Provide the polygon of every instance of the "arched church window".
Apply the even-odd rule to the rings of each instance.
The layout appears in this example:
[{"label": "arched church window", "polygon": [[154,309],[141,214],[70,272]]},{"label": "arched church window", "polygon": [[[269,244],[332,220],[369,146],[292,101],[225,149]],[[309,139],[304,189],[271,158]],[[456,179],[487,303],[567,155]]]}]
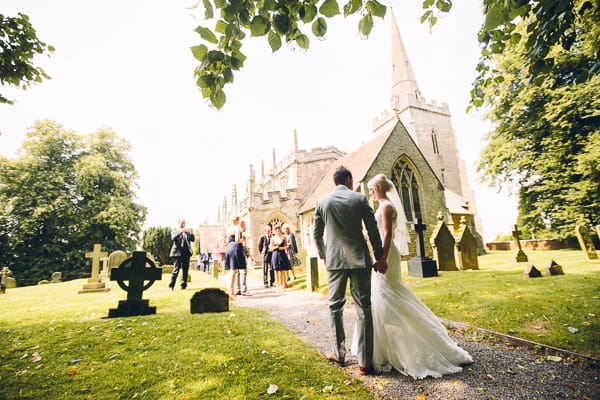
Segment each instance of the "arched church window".
[{"label": "arched church window", "polygon": [[419,187],[415,173],[408,163],[404,160],[400,159],[394,165],[392,169],[392,180],[398,189],[403,205],[406,217],[408,221],[412,221],[416,218],[422,219],[422,211],[420,202]]},{"label": "arched church window", "polygon": [[273,218],[271,218],[266,224],[271,226],[271,228],[274,228],[276,226],[280,226],[284,224],[285,222],[280,219],[281,218],[275,217]]}]

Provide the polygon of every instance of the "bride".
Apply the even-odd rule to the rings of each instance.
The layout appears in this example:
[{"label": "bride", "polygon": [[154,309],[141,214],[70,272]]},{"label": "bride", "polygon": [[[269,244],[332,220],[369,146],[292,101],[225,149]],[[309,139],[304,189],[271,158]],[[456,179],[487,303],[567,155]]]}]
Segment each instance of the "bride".
[{"label": "bride", "polygon": [[[461,371],[461,364],[473,363],[472,357],[451,340],[445,328],[433,313],[402,281],[400,267],[401,255],[408,255],[408,243],[410,238],[406,226],[406,220],[400,198],[393,183],[381,173],[368,182],[369,194],[380,204],[375,216],[383,244],[383,253],[382,260],[387,260],[388,268],[386,273],[375,272],[372,281],[371,297],[374,331],[374,343],[373,364],[376,371],[385,371],[393,368],[403,374],[419,379],[429,376],[436,377]],[[352,351],[356,355],[356,333],[353,338]]]}]

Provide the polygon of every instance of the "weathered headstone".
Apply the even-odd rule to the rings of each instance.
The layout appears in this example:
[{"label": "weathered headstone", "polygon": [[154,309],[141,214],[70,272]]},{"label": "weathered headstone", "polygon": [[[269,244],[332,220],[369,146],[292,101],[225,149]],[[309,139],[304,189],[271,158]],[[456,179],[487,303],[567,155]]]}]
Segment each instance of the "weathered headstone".
[{"label": "weathered headstone", "polygon": [[51,278],[52,279],[51,283],[59,283],[63,281],[61,281],[62,275],[62,273],[58,271],[52,273]]},{"label": "weathered headstone", "polygon": [[452,271],[457,270],[455,257],[454,253],[455,241],[454,237],[443,220],[443,215],[440,211],[438,214],[438,221],[432,232],[430,239],[430,243],[432,247],[434,258],[437,262],[438,268],[439,270]]},{"label": "weathered headstone", "polygon": [[83,285],[83,289],[77,292],[81,294],[83,293],[106,292],[110,291],[110,288],[107,288],[105,284],[99,276],[99,270],[100,260],[102,257],[106,257],[107,253],[105,252],[101,252],[101,244],[94,244],[93,251],[85,253],[85,258],[92,258],[92,269],[91,276],[88,280],[88,283]]},{"label": "weathered headstone", "polygon": [[412,226],[416,233],[416,256],[408,260],[408,275],[418,277],[431,277],[438,276],[436,261],[426,256],[425,252],[423,232],[427,226],[419,219],[416,218]]},{"label": "weathered headstone", "polygon": [[466,218],[463,216],[460,221],[460,225],[457,234],[455,250],[456,263],[459,269],[464,270],[471,269],[478,270],[478,248],[477,242],[466,222]]},{"label": "weathered headstone", "polygon": [[3,267],[0,271],[0,293],[5,293],[8,286],[8,282],[9,276],[12,272],[8,267]]},{"label": "weathered headstone", "polygon": [[114,251],[108,256],[104,265],[102,276],[109,280],[110,274],[112,269],[118,267],[124,261],[129,257],[125,251],[119,250]]},{"label": "weathered headstone", "polygon": [[549,259],[546,265],[546,273],[550,275],[563,275],[564,273],[562,268],[563,267],[558,264],[552,259]]},{"label": "weathered headstone", "polygon": [[518,230],[518,228],[516,224],[515,224],[512,232],[513,238],[517,251],[517,252],[515,256],[517,262],[525,262],[529,261],[527,255],[523,252],[520,241],[520,235],[522,232]]},{"label": "weathered headstone", "polygon": [[306,273],[307,285],[307,290],[310,292],[314,292],[318,290],[319,286],[318,258],[309,256],[306,261],[307,269]]},{"label": "weathered headstone", "polygon": [[591,239],[590,233],[586,225],[577,225],[575,230],[576,234],[579,244],[587,259],[598,259],[598,255]]},{"label": "weathered headstone", "polygon": [[220,270],[220,264],[219,260],[215,258],[213,261],[213,267],[211,272],[212,276],[216,279],[218,279]]},{"label": "weathered headstone", "polygon": [[531,278],[541,277],[542,275],[540,271],[532,264],[528,264],[524,272],[524,275]]},{"label": "weathered headstone", "polygon": [[226,292],[218,288],[206,288],[195,293],[190,300],[190,313],[224,312],[229,310],[229,297]]},{"label": "weathered headstone", "polygon": [[143,291],[147,289],[157,280],[161,280],[162,275],[160,269],[156,267],[153,261],[146,256],[146,252],[142,251],[134,251],[132,257],[123,261],[118,268],[111,269],[111,280],[115,280],[121,288],[127,292],[127,300],[119,300],[118,308],[109,310],[108,318],[130,316],[156,314],[156,307],[150,307],[148,300],[142,299]]}]

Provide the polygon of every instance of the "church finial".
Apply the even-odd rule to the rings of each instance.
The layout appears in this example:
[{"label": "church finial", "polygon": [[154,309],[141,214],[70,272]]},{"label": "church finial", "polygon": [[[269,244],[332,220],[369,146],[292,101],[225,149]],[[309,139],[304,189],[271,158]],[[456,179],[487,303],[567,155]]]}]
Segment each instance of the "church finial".
[{"label": "church finial", "polygon": [[295,152],[298,151],[298,140],[297,131],[298,130],[294,129],[293,134],[293,140],[294,150]]},{"label": "church finial", "polygon": [[406,96],[414,96],[420,92],[403,42],[401,37],[399,28],[393,10],[391,11],[392,56],[392,97],[406,98]]},{"label": "church finial", "polygon": [[272,166],[273,172],[275,172],[276,162],[276,152],[275,147],[273,147],[272,154]]},{"label": "church finial", "polygon": [[261,160],[261,179],[264,180],[265,174],[265,167],[264,160],[265,159]]},{"label": "church finial", "polygon": [[237,207],[237,188],[236,184],[233,184],[232,191],[232,207],[231,209],[232,215],[237,215],[238,212]]}]

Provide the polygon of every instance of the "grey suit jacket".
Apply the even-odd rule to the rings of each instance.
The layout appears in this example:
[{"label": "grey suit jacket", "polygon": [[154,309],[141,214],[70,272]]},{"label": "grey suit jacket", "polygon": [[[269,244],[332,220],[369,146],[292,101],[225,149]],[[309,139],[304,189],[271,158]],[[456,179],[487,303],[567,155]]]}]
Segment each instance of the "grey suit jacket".
[{"label": "grey suit jacket", "polygon": [[[373,210],[369,204],[365,195],[351,190],[343,185],[338,185],[335,190],[317,201],[314,218],[313,236],[321,259],[326,259],[326,268],[330,270],[368,268],[372,266],[372,261],[367,244],[364,237],[362,227],[364,222],[376,259],[380,258],[382,254],[382,244],[374,216]],[[326,244],[323,238],[325,229],[327,230]]]}]

